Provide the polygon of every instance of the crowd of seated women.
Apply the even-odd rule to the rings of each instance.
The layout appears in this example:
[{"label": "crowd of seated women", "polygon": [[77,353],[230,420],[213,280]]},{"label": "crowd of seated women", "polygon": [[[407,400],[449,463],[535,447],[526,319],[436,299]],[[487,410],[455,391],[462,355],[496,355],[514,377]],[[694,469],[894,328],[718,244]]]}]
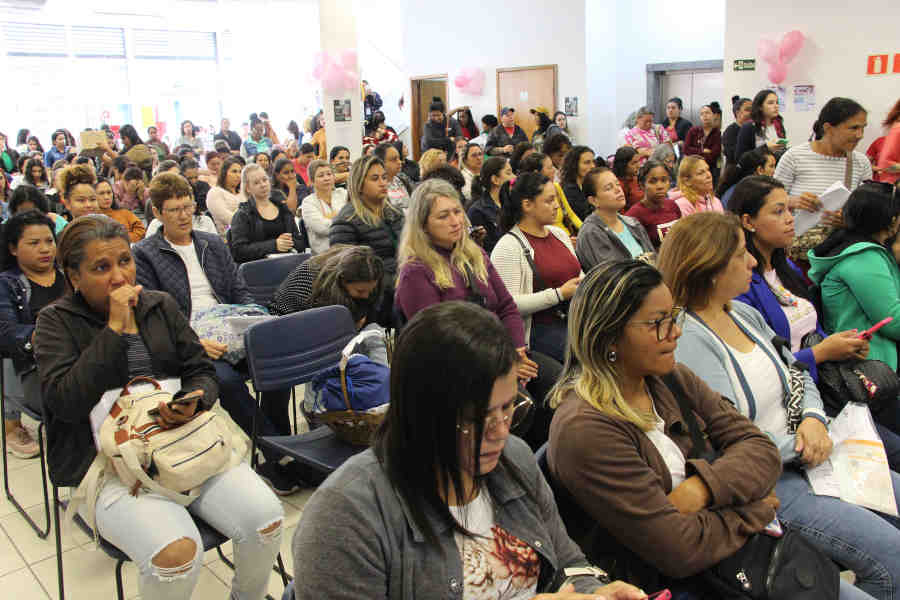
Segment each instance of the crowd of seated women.
[{"label": "crowd of seated women", "polygon": [[[253,305],[238,265],[293,253],[312,253],[281,284],[267,310],[278,316],[332,304],[347,306],[358,329],[378,332],[359,351],[386,365],[385,329],[399,330],[391,362],[391,406],[371,445],[322,483],[307,503],[293,540],[295,597],[423,596],[514,597],[577,592],[615,599],[645,598],[639,588],[581,568],[598,559],[597,530],[614,553],[644,565],[640,573],[612,570],[648,592],[665,588],[704,598],[703,571],[732,555],[776,517],[857,579],[840,582],[840,598],[892,598],[900,594],[899,519],[839,499],[814,495],[802,472],[830,457],[829,418],[817,388],[820,364],[851,360],[879,360],[897,370],[900,335],[900,197],[892,183],[871,183],[872,164],[855,149],[867,122],[867,111],[852,99],[836,98],[823,105],[810,142],[788,144],[775,93],[764,89],[753,100],[734,98],[737,126],[719,134],[721,110],[710,102],[696,127],[680,116],[680,101],[670,100],[663,124],[642,108],[608,165],[588,146],[574,145],[563,118],[551,120],[545,107],[533,109],[536,131],[529,141],[511,108],[477,127],[468,106],[448,113],[435,101],[418,166],[382,122],[368,132],[372,150],[352,161],[348,148],[278,147],[260,122],[242,152],[200,154],[187,137],[173,158],[143,162],[138,134],[129,130],[123,154],[68,158],[65,136],[53,165],[22,163],[27,178],[2,188],[7,209],[0,280],[0,329],[9,407],[4,417],[13,450],[23,457],[38,454],[19,417],[22,409],[45,414],[51,480],[77,488],[96,454],[88,416],[99,395],[137,376],[177,377],[192,403],[160,412],[160,427],[176,427],[217,402],[250,435],[257,404],[246,388],[247,363],[226,361],[227,346],[193,332],[200,315],[216,307]],[[189,510],[158,497],[128,495],[112,477],[85,511],[99,532],[138,563],[142,598],[189,598],[196,583],[201,545],[191,514],[235,538],[234,597],[263,597],[285,516],[274,494],[289,494],[312,481],[298,464],[265,448],[257,472],[243,463],[207,481]],[[842,211],[824,213],[822,238],[797,260],[793,211],[819,211],[822,191],[839,180],[852,192]],[[263,393],[261,434],[289,434],[288,389]],[[686,398],[719,457],[713,462],[688,457],[692,439],[680,422],[679,397]],[[900,440],[894,415],[875,415],[896,494],[900,494]],[[560,515],[550,485],[565,491],[582,513],[579,527]],[[790,372],[795,364],[805,365],[801,406],[788,406]],[[895,319],[866,342],[857,334],[887,316]],[[310,393],[302,404],[309,424],[318,425]],[[541,472],[532,453],[546,449],[546,473]]]}]

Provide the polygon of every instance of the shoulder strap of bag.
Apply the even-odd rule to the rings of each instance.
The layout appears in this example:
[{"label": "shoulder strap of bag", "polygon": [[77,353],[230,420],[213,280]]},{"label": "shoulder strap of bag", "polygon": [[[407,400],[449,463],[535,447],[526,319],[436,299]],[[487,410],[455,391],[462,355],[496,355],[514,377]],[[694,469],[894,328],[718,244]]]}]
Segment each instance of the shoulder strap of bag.
[{"label": "shoulder strap of bag", "polygon": [[484,298],[484,296],[475,286],[474,282],[476,277],[470,266],[466,263],[464,266],[466,273],[467,283],[467,287],[471,296],[475,296],[480,298]]},{"label": "shoulder strap of bag", "polygon": [[534,283],[534,287],[542,289],[546,289],[546,288],[531,254],[531,251],[522,240],[520,237],[509,231],[508,235],[512,236],[520,245],[524,253],[526,259],[533,273]]},{"label": "shoulder strap of bag", "polygon": [[707,455],[706,444],[700,430],[692,409],[686,398],[682,387],[674,375],[674,371],[662,376],[664,382],[678,403],[682,418],[688,427],[692,441],[692,447],[687,458],[702,458]]},{"label": "shoulder strap of bag", "polygon": [[844,180],[844,185],[848,190],[852,191],[853,169],[853,149],[847,152],[845,171]]}]

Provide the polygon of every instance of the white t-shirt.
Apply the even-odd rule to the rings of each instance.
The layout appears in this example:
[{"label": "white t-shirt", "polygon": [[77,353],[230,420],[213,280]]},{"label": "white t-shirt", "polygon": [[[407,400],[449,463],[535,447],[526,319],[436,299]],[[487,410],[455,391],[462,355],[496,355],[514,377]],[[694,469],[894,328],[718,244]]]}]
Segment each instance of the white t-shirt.
[{"label": "white t-shirt", "polygon": [[494,515],[487,490],[483,489],[473,501],[463,506],[449,506],[450,513],[463,527],[475,536],[469,537],[456,532],[455,539],[460,552],[464,582],[463,600],[495,599],[500,600],[527,600],[535,596],[540,570],[540,558],[532,547],[494,523]]},{"label": "white t-shirt", "polygon": [[790,333],[791,351],[797,353],[801,348],[801,342],[803,337],[816,329],[817,319],[817,313],[812,303],[805,299],[791,294],[783,285],[773,268],[764,274],[765,280],[777,296],[788,297],[793,299],[795,303],[790,305],[779,304],[789,323]]},{"label": "white t-shirt", "polygon": [[177,245],[170,242],[170,246],[179,254],[186,266],[191,295],[192,320],[198,311],[214,307],[219,303],[208,279],[200,264],[193,241],[187,245]]},{"label": "white t-shirt", "polygon": [[[805,192],[819,195],[836,182],[844,183],[848,157],[839,157],[825,156],[814,151],[808,142],[789,149],[779,160],[773,177],[784,183],[788,195],[799,195]],[[865,154],[853,150],[852,156],[853,167],[850,191],[855,190],[863,180],[872,178],[872,166]]]},{"label": "white t-shirt", "polygon": [[655,421],[655,429],[644,432],[647,437],[651,441],[658,451],[663,459],[670,473],[673,490],[686,479],[686,459],[678,445],[665,434],[665,421],[658,415],[654,404],[653,409],[653,414]]},{"label": "white t-shirt", "polygon": [[777,439],[788,436],[787,413],[784,404],[784,391],[779,371],[766,352],[757,343],[750,353],[743,353],[734,348],[729,346],[749,386],[756,405],[756,416],[753,423],[760,429]]}]

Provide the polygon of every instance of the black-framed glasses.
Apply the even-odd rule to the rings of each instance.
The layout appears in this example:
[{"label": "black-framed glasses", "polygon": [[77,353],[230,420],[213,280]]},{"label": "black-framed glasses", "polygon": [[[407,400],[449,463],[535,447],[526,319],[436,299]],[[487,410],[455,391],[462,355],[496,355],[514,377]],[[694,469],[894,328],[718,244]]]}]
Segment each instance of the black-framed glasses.
[{"label": "black-framed glasses", "polygon": [[682,327],[688,312],[682,307],[673,307],[672,311],[668,314],[656,320],[640,321],[632,321],[631,324],[644,325],[656,325],[657,341],[662,341],[669,338],[675,325]]},{"label": "black-framed glasses", "polygon": [[[508,424],[510,430],[514,430],[523,423],[524,423],[530,413],[533,403],[531,398],[520,390],[517,397],[516,401],[509,406],[509,408],[503,410],[503,414],[499,416],[492,416],[485,419],[483,430],[485,435],[495,430],[499,426],[501,422]],[[474,424],[465,426],[457,424],[457,428],[463,435],[468,436],[474,432]]]},{"label": "black-framed glasses", "polygon": [[897,194],[897,187],[894,183],[877,181],[873,180],[864,180],[862,184],[870,185],[874,186],[879,187],[882,192],[883,193],[891,196],[892,203],[895,199]]}]

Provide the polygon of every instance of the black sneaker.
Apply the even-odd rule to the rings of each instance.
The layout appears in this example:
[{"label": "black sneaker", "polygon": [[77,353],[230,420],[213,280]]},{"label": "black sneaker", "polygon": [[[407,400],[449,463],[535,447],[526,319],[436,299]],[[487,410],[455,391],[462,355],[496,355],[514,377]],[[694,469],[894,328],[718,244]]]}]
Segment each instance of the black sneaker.
[{"label": "black sneaker", "polygon": [[279,464],[275,462],[267,462],[257,466],[257,473],[262,480],[266,482],[276,495],[283,496],[287,496],[297,492],[300,488],[299,483],[292,481],[292,478],[287,475]]},{"label": "black sneaker", "polygon": [[280,465],[285,475],[291,480],[298,483],[302,487],[317,487],[325,480],[326,476],[310,467],[296,460],[291,460],[283,465]]}]

